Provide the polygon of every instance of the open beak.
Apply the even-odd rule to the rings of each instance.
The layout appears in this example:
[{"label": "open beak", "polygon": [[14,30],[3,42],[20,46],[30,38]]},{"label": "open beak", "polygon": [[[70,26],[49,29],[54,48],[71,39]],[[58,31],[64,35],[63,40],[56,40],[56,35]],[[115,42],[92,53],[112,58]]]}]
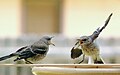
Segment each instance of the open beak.
[{"label": "open beak", "polygon": [[55,44],[50,41],[50,45],[56,46],[55,45]]},{"label": "open beak", "polygon": [[81,39],[77,39],[78,43],[79,41],[81,45],[83,42]]},{"label": "open beak", "polygon": [[[55,44],[50,41],[49,43],[51,43],[49,44],[55,46]],[[53,36],[52,36],[51,39],[55,37]]]},{"label": "open beak", "polygon": [[82,42],[84,41],[80,40],[80,44],[84,43]]}]

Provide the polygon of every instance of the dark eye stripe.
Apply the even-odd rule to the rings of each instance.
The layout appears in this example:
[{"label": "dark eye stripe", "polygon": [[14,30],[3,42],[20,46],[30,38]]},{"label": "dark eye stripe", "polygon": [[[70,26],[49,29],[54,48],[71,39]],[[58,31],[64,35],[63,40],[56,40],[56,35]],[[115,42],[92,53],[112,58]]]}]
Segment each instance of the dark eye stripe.
[{"label": "dark eye stripe", "polygon": [[46,39],[49,40],[51,40],[51,38]]},{"label": "dark eye stripe", "polygon": [[84,39],[81,41],[86,41],[88,39]]}]

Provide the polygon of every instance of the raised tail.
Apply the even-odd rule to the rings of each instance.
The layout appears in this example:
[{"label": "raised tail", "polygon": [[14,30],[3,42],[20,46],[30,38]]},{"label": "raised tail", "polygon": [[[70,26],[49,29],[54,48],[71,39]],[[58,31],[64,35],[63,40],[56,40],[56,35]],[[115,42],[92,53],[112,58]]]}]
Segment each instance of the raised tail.
[{"label": "raised tail", "polygon": [[17,55],[11,54],[6,56],[0,57],[0,61],[10,58],[14,56],[15,56]]}]

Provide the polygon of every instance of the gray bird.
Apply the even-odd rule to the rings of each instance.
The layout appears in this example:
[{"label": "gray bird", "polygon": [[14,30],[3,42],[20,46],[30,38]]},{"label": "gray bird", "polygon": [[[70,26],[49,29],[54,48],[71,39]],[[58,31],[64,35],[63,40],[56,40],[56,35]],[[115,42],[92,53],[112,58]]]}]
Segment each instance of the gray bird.
[{"label": "gray bird", "polygon": [[55,46],[52,42],[51,44],[51,39],[54,37],[43,36],[45,37],[43,37],[38,41],[31,45],[23,47],[19,49],[14,53],[9,54],[11,55],[4,56],[0,58],[0,61],[13,57],[17,56],[15,57],[18,57],[13,61],[17,61],[23,59],[25,60],[25,63],[29,63],[32,64],[32,63],[40,60],[44,58],[46,55],[49,49],[49,45],[54,45]]},{"label": "gray bird", "polygon": [[[111,13],[107,20],[106,20],[104,25],[101,29],[99,28],[95,31],[94,31],[92,35],[88,36],[81,36],[78,40],[77,38],[77,42],[73,48],[72,47],[71,54],[71,58],[74,59],[80,57],[82,55],[83,55],[83,59],[79,62],[79,64],[83,62],[86,55],[87,56],[91,56],[95,64],[104,64],[104,62],[102,58],[100,56],[100,51],[96,43],[95,44],[95,40],[99,35],[101,31],[102,33],[102,31],[107,25],[112,15],[112,13]],[[79,47],[80,45],[81,49]]]}]

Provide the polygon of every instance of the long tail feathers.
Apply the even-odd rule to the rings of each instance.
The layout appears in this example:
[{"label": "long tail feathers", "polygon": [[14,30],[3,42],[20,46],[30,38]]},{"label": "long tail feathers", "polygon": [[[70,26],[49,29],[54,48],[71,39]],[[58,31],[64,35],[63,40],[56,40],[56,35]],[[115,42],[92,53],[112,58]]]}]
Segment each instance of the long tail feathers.
[{"label": "long tail feathers", "polygon": [[0,57],[0,61],[10,58],[16,55],[13,54],[11,54],[6,56]]}]

